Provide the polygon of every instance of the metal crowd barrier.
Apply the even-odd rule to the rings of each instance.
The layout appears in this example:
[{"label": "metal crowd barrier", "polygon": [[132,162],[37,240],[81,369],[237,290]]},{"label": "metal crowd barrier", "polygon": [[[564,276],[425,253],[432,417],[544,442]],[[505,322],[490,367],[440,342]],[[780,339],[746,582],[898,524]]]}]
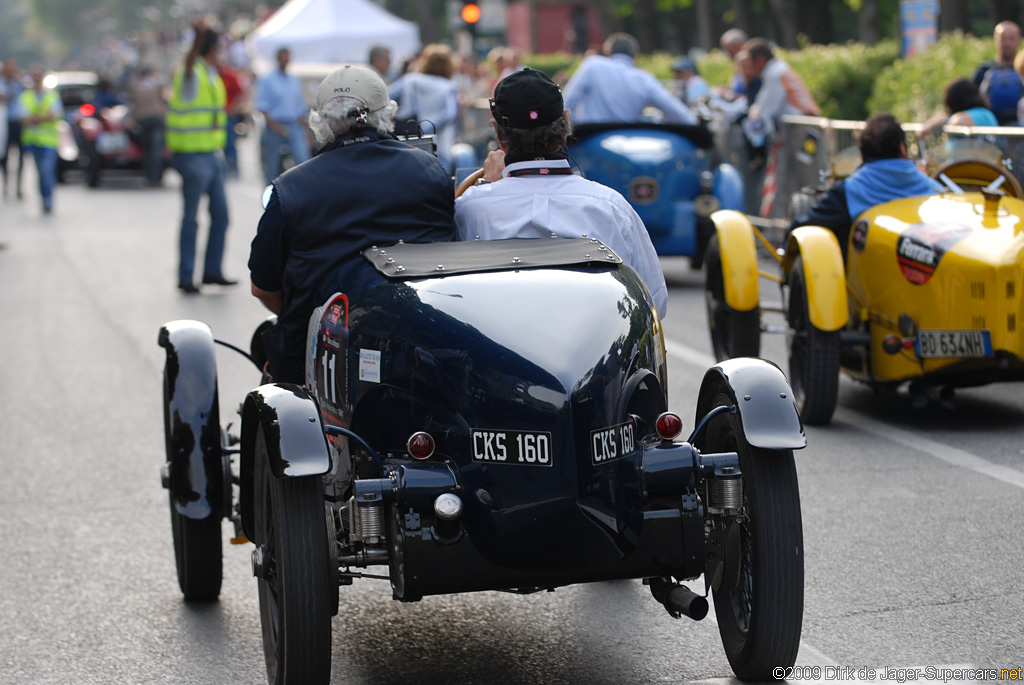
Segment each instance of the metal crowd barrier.
[{"label": "metal crowd barrier", "polygon": [[[772,236],[784,230],[791,218],[790,201],[793,195],[805,187],[819,187],[828,183],[834,172],[833,167],[836,160],[842,160],[845,168],[834,170],[841,175],[848,175],[855,168],[849,165],[850,157],[841,153],[855,150],[857,132],[864,128],[864,122],[788,115],[783,117],[774,142],[759,150],[750,146],[739,123],[726,116],[716,117],[709,125],[716,142],[716,155],[720,161],[730,163],[740,171],[745,183],[745,210],[755,223]],[[1001,159],[991,161],[1002,163],[1024,186],[1024,127],[959,127],[947,126],[925,133],[923,123],[907,123],[902,125],[907,135],[909,157],[928,173],[934,171],[948,153],[948,147],[963,139],[980,139],[996,145],[1002,153]],[[492,133],[489,125],[490,113],[485,98],[464,109],[459,138],[475,148],[482,164]],[[769,171],[774,172],[775,186],[774,199],[768,212],[763,213],[765,178]],[[778,144],[774,170],[771,166],[771,147]],[[859,152],[852,157],[859,163]]]},{"label": "metal crowd barrier", "polygon": [[[843,151],[856,146],[856,133],[864,127],[863,121],[832,120],[818,117],[784,116],[779,130],[780,152],[776,170],[777,185],[774,203],[766,218],[789,221],[789,199],[803,187],[824,184],[833,174],[833,163]],[[947,126],[925,133],[923,123],[902,124],[908,140],[908,157],[918,162],[923,171],[930,173],[950,154],[950,147],[965,139],[975,139],[994,144],[1002,154],[999,160],[990,160],[1001,164],[1024,184],[1024,127],[961,127]],[[764,185],[762,180],[749,173],[745,179],[756,189],[748,195],[747,213],[759,216]],[[853,168],[842,170],[841,175],[849,174]]]}]

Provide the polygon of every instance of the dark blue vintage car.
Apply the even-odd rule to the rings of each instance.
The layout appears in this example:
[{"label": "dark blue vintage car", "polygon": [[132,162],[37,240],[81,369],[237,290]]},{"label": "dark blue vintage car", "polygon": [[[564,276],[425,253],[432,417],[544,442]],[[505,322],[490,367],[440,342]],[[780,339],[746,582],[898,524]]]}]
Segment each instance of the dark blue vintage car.
[{"label": "dark blue vintage car", "polygon": [[[709,368],[699,389],[695,426],[687,442],[676,440],[684,423],[666,407],[666,358],[661,323],[642,280],[613,253],[594,239],[551,239],[384,246],[363,253],[384,278],[368,290],[336,294],[310,317],[305,385],[265,382],[248,394],[241,408],[240,435],[232,436],[220,426],[214,336],[198,321],[173,321],[160,328],[159,341],[166,351],[164,390],[167,457],[162,479],[168,489],[179,584],[187,600],[215,600],[222,575],[221,520],[234,522],[237,542],[253,542],[252,566],[257,582],[270,683],[326,683],[331,677],[331,616],[339,611],[339,588],[368,577],[388,578],[393,599],[409,602],[440,593],[499,590],[523,593],[609,579],[641,579],[672,617],[704,618],[712,590],[723,645],[739,678],[767,681],[774,667],[793,665],[800,640],[803,604],[802,524],[793,452],[806,444],[789,385],[776,365],[757,359],[733,359]],[[249,356],[263,368],[258,334]],[[701,595],[681,583],[704,576]]]},{"label": "dark blue vintage car", "polygon": [[587,178],[617,190],[630,202],[645,224],[657,253],[663,256],[689,256],[695,269],[702,265],[705,247],[714,231],[709,215],[719,209],[744,210],[744,187],[742,177],[731,164],[716,164],[712,134],[703,126],[648,123],[624,124],[577,124],[568,154]]}]

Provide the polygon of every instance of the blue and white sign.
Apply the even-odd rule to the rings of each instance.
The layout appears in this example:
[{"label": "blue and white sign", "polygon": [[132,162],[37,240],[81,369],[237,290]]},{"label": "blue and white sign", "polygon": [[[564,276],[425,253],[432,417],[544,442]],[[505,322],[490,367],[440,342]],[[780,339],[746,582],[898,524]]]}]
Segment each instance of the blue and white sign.
[{"label": "blue and white sign", "polygon": [[936,42],[938,31],[938,19],[939,5],[938,0],[900,0],[900,11],[902,42],[902,53],[904,58],[910,58],[919,54]]}]

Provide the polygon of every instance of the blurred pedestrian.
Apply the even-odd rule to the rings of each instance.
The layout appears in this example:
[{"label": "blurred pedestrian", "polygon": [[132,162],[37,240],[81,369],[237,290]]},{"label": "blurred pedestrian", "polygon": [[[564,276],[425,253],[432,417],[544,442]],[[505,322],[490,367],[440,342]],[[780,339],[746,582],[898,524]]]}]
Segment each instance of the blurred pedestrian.
[{"label": "blurred pedestrian", "polygon": [[247,75],[241,70],[222,60],[218,67],[218,72],[225,86],[226,98],[227,121],[226,142],[224,152],[229,175],[233,178],[238,178],[239,172],[237,153],[237,140],[239,136],[239,131],[248,113],[251,102],[251,86]]},{"label": "blurred pedestrian", "polygon": [[781,117],[790,114],[816,116],[820,114],[820,110],[801,76],[784,61],[776,57],[770,44],[762,38],[755,38],[748,41],[744,48],[748,60],[743,65],[749,84],[755,78],[761,80],[754,97],[748,96],[749,106],[747,116],[742,122],[744,132],[754,150],[762,146],[766,147],[766,160],[758,213],[765,217],[772,216],[775,209],[775,202],[780,180],[789,181],[791,171],[787,156],[783,153],[786,138],[780,133]]},{"label": "blurred pedestrian", "polygon": [[710,95],[710,88],[705,79],[698,74],[696,65],[689,58],[680,57],[672,65],[673,79],[681,85],[680,97],[687,105],[692,107],[696,105],[703,99]]},{"label": "blurred pedestrian", "polygon": [[452,171],[451,147],[454,142],[456,123],[459,112],[458,94],[455,83],[452,79],[454,66],[451,50],[447,45],[432,44],[425,47],[413,71],[398,79],[389,86],[389,95],[399,103],[395,131],[397,135],[415,134],[417,130],[425,134],[434,133],[438,158],[447,170]]},{"label": "blurred pedestrian", "polygon": [[92,103],[98,113],[104,109],[114,107],[122,103],[113,82],[110,78],[104,76],[99,78],[95,95]]},{"label": "blurred pedestrian", "polygon": [[496,46],[488,52],[486,63],[491,79],[488,91],[489,96],[493,95],[495,87],[502,77],[501,75],[506,72],[506,49],[502,46]]},{"label": "blurred pedestrian", "polygon": [[749,56],[749,79],[760,78],[761,83],[756,96],[750,103],[747,119],[744,126],[755,145],[775,134],[782,116],[788,114],[816,116],[820,114],[820,109],[800,75],[784,61],[776,57],[770,44],[763,39],[757,38],[749,40],[745,49]]},{"label": "blurred pedestrian", "polygon": [[157,186],[161,184],[164,168],[164,123],[167,112],[167,106],[164,94],[164,86],[156,76],[152,68],[142,67],[130,86],[131,117],[140,129],[144,176],[148,185]]},{"label": "blurred pedestrian", "polygon": [[636,66],[635,59],[639,46],[635,37],[624,33],[613,33],[604,42],[604,55],[595,55],[584,60],[567,84],[565,90],[565,105],[572,113],[574,123],[630,123],[642,121],[644,108],[650,105],[660,109],[668,123],[695,124],[697,120],[689,108],[676,98],[651,74]]},{"label": "blurred pedestrian", "polygon": [[375,45],[370,48],[368,56],[368,63],[381,77],[384,82],[388,83],[392,80],[391,75],[391,52],[388,47],[381,45]]},{"label": "blurred pedestrian", "polygon": [[952,80],[948,83],[944,93],[944,102],[948,115],[947,123],[951,125],[970,126],[996,126],[1001,123],[976,86],[971,80],[961,78]]},{"label": "blurred pedestrian", "polygon": [[1021,29],[1014,21],[1003,21],[996,25],[993,35],[997,54],[996,59],[987,61],[978,67],[973,78],[974,83],[996,117],[999,125],[1014,125],[1017,119],[1017,104],[1024,95],[1024,82],[1014,67],[1014,60],[1022,43]]},{"label": "blurred pedestrian", "polygon": [[18,115],[21,125],[21,139],[24,150],[33,156],[37,169],[43,213],[50,214],[53,207],[53,195],[56,184],[57,148],[59,138],[57,122],[63,117],[63,107],[57,90],[43,87],[44,73],[42,66],[35,66],[30,71],[32,87],[23,91],[18,98]]},{"label": "blurred pedestrian", "polygon": [[998,126],[999,122],[989,107],[972,80],[963,78],[949,80],[944,90],[943,99],[945,111],[932,117],[922,124],[918,137],[923,138],[940,130],[944,125],[963,126]]},{"label": "blurred pedestrian", "polygon": [[462,56],[458,63],[456,73],[453,77],[460,104],[464,110],[475,102],[488,97],[490,93],[490,80],[482,71],[479,59],[473,55]]},{"label": "blurred pedestrian", "polygon": [[503,51],[502,69],[497,73],[497,83],[513,73],[522,69],[520,52],[516,49],[511,47],[506,47]]},{"label": "blurred pedestrian", "polygon": [[[1017,54],[1014,60],[1014,69],[1023,80],[1024,78],[1024,51]],[[1018,101],[1017,112],[1017,126],[1024,126],[1024,96]]]},{"label": "blurred pedestrian", "polygon": [[0,150],[0,167],[3,177],[3,195],[6,199],[8,192],[8,171],[9,153],[11,148],[16,149],[18,156],[15,180],[16,197],[20,200],[22,196],[21,183],[23,164],[23,150],[21,140],[21,126],[17,111],[17,101],[20,95],[24,90],[20,71],[14,58],[7,58],[0,69],[0,101],[6,105],[6,115],[5,120],[0,120],[0,126],[6,126],[6,141]]},{"label": "blurred pedestrian", "polygon": [[747,80],[741,72],[736,57],[743,49],[744,44],[748,41],[748,35],[739,28],[731,28],[724,32],[720,38],[720,48],[734,61],[734,72],[727,87],[721,94],[723,98],[730,100],[747,95]]},{"label": "blurred pedestrian", "polygon": [[175,72],[166,123],[167,144],[173,154],[173,165],[182,176],[183,210],[180,233],[178,286],[185,294],[195,294],[200,291],[193,281],[196,252],[197,215],[201,197],[206,194],[209,198],[210,226],[205,256],[203,284],[234,285],[238,282],[225,278],[222,271],[222,262],[226,232],[229,220],[225,187],[226,165],[222,154],[226,139],[226,96],[223,83],[216,69],[219,48],[217,32],[207,27],[204,20],[198,20],[193,26],[195,34],[193,44],[182,66]]},{"label": "blurred pedestrian", "polygon": [[282,148],[287,145],[293,163],[297,165],[310,158],[310,147],[306,132],[308,108],[305,103],[301,82],[296,76],[286,73],[290,60],[290,50],[281,47],[276,54],[278,68],[260,78],[257,84],[256,108],[262,113],[265,124],[261,138],[262,158],[267,184],[280,174],[283,155]]}]

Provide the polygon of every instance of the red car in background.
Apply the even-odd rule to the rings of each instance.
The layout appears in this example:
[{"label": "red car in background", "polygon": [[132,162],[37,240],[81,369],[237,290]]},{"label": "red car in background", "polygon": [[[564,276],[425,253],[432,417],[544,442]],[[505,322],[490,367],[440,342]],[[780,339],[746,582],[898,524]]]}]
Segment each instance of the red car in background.
[{"label": "red car in background", "polygon": [[[93,104],[83,104],[80,108],[81,115],[74,123],[77,138],[82,141],[79,162],[86,175],[86,182],[89,187],[97,187],[105,170],[116,169],[143,172],[143,150],[141,144],[141,135],[131,117],[130,109],[125,105],[118,105],[97,110]],[[164,169],[170,164],[170,153],[164,149]]]},{"label": "red car in background", "polygon": [[[142,175],[142,155],[141,138],[128,106],[122,104],[106,107],[97,107],[101,79],[95,72],[81,71],[49,73],[43,83],[46,87],[55,88],[60,95],[65,114],[64,121],[59,122],[58,165],[58,179],[63,181],[68,171],[79,170],[84,172],[87,185],[97,188],[104,172],[111,169],[132,171]],[[164,149],[164,169],[170,164],[170,153]]]}]

